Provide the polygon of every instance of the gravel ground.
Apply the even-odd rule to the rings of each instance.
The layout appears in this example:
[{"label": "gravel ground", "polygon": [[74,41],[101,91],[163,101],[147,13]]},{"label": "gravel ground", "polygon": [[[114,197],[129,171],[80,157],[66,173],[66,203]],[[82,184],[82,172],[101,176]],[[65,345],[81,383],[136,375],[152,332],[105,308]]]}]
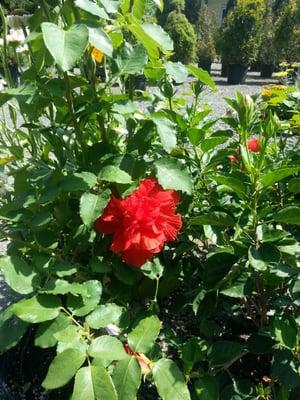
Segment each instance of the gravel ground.
[{"label": "gravel ground", "polygon": [[[210,91],[204,92],[203,101],[211,105],[213,109],[213,114],[215,117],[219,117],[225,113],[228,107],[227,103],[224,101],[223,97],[227,97],[231,98],[235,96],[235,92],[239,91],[245,94],[252,95],[261,91],[263,86],[271,83],[275,83],[276,79],[263,79],[259,77],[259,73],[253,72],[249,72],[246,84],[238,85],[227,85],[227,79],[220,76],[220,64],[213,64],[211,74],[218,88],[218,92],[214,93]],[[6,286],[1,277],[0,278],[0,310],[6,308],[9,303],[14,299],[14,295],[10,289]],[[178,94],[183,94],[190,91],[188,84],[185,84],[177,87]],[[0,241],[0,254],[5,253],[6,244]]]}]

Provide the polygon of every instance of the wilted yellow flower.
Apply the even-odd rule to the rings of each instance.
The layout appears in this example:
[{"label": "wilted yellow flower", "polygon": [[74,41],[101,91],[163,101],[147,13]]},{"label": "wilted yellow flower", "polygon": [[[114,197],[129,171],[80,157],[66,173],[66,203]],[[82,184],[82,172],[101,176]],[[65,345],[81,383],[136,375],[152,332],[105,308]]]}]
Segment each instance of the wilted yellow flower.
[{"label": "wilted yellow flower", "polygon": [[100,50],[96,48],[95,47],[92,51],[92,55],[93,59],[98,63],[101,63],[103,61],[104,55],[101,51],[102,50]]},{"label": "wilted yellow flower", "polygon": [[287,77],[288,73],[287,71],[282,71],[275,73],[274,76],[279,78],[286,77]]}]

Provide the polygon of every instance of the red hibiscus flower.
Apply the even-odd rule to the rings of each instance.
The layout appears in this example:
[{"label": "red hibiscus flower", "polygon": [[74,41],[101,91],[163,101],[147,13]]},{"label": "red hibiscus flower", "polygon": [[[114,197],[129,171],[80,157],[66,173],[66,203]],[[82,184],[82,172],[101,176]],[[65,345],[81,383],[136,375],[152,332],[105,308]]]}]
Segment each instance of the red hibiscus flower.
[{"label": "red hibiscus flower", "polygon": [[252,152],[256,152],[255,153],[260,151],[260,143],[258,138],[251,138],[247,141],[247,145],[248,149]]},{"label": "red hibiscus flower", "polygon": [[113,234],[113,239],[110,248],[111,251],[121,254],[124,261],[132,266],[139,267],[163,249],[165,242],[175,240],[179,231],[182,226],[182,220],[180,215],[176,214],[176,207],[180,199],[178,193],[172,190],[163,190],[155,179],[145,179],[141,181],[139,188],[126,198],[124,199],[112,196],[102,216],[97,219],[95,225],[97,230],[105,234]]}]

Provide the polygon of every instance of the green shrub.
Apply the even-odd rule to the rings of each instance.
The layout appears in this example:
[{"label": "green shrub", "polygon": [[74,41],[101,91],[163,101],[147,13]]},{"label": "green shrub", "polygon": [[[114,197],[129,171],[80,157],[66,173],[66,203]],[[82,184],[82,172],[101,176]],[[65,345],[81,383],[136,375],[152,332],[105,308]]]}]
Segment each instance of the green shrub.
[{"label": "green shrub", "polygon": [[163,27],[165,25],[168,17],[170,13],[174,11],[178,13],[184,13],[185,7],[185,0],[168,0],[164,2],[164,8],[162,13],[159,18],[160,23]]},{"label": "green shrub", "polygon": [[215,40],[215,33],[213,29],[214,25],[214,16],[212,12],[210,12],[207,6],[203,4],[200,9],[199,17],[197,23],[196,27],[197,39],[197,49],[196,47],[197,61],[201,64],[208,64],[213,62],[216,56]]},{"label": "green shrub", "polygon": [[203,5],[203,1],[199,0],[186,0],[185,3],[185,14],[190,22],[194,24],[196,24],[198,20],[201,6],[202,3]]},{"label": "green shrub", "polygon": [[298,0],[288,0],[283,4],[279,10],[279,13],[275,28],[275,48],[277,52],[280,61],[286,61],[290,62],[294,61],[298,61],[300,56],[299,41],[300,19],[300,6]]},{"label": "green shrub", "polygon": [[256,59],[260,45],[261,37],[262,17],[264,9],[264,0],[239,0],[234,8],[231,9],[228,14],[222,30],[222,36],[220,46],[221,55],[223,60],[230,64],[239,64],[248,65]]},{"label": "green shrub", "polygon": [[39,4],[39,0],[1,0],[0,2],[1,6],[5,8],[7,12],[11,12],[15,11],[19,12],[23,12],[23,11],[31,13],[35,11],[36,10]]},{"label": "green shrub", "polygon": [[180,61],[185,64],[195,61],[196,49],[196,35],[193,26],[189,22],[185,15],[172,10],[168,17],[164,28],[167,31],[174,42],[174,55],[173,57],[174,61]]},{"label": "green shrub", "polygon": [[264,16],[264,22],[262,28],[261,42],[260,46],[257,60],[260,64],[275,65],[277,61],[277,55],[275,47],[275,37],[274,18],[274,14],[270,0],[269,2],[268,0],[266,10]]}]

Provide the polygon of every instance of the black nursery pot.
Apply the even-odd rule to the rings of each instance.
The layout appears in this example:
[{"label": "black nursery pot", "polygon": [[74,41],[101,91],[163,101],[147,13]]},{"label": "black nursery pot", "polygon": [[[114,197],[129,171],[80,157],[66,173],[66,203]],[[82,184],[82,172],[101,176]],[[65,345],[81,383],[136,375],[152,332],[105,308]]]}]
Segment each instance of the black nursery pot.
[{"label": "black nursery pot", "polygon": [[221,77],[227,77],[228,75],[228,65],[223,63],[222,62],[221,69]]},{"label": "black nursery pot", "polygon": [[146,79],[145,75],[139,75],[134,77],[133,82],[130,82],[129,79],[125,82],[125,87],[127,92],[130,91],[130,85],[132,85],[132,90],[136,90],[145,91],[147,87],[147,77]]},{"label": "black nursery pot", "polygon": [[274,71],[274,65],[266,64],[262,64],[261,67],[261,77],[264,78],[271,78]]},{"label": "black nursery pot", "polygon": [[212,63],[209,61],[201,61],[203,62],[199,62],[198,65],[201,68],[209,73],[211,72],[211,67]]},{"label": "black nursery pot", "polygon": [[240,64],[232,64],[228,66],[228,83],[231,84],[240,84],[245,82],[246,80],[248,68],[248,66]]}]

